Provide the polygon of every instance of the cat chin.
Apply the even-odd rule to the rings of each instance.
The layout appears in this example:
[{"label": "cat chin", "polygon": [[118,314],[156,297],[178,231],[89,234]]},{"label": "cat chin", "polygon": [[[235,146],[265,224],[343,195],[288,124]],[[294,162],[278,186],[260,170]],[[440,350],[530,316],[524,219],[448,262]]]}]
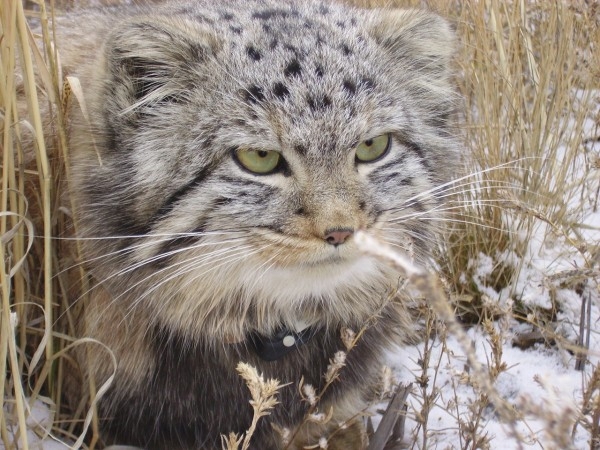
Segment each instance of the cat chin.
[{"label": "cat chin", "polygon": [[340,290],[348,290],[355,289],[363,291],[365,284],[371,285],[382,280],[381,268],[373,258],[366,256],[350,259],[343,259],[337,255],[321,260],[317,263],[303,264],[294,266],[280,267],[272,267],[261,279],[257,284],[255,280],[247,280],[248,284],[253,283],[258,294],[290,300],[292,304],[300,299],[313,298],[330,298],[339,295]]}]

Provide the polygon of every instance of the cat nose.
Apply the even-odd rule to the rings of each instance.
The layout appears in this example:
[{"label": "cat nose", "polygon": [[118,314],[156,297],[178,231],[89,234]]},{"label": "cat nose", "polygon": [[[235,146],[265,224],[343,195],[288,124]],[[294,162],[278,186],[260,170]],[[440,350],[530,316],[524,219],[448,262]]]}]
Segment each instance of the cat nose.
[{"label": "cat nose", "polygon": [[328,244],[332,245],[337,246],[344,243],[347,239],[353,235],[354,230],[350,228],[344,228],[342,229],[332,229],[326,230],[325,234],[324,239]]}]

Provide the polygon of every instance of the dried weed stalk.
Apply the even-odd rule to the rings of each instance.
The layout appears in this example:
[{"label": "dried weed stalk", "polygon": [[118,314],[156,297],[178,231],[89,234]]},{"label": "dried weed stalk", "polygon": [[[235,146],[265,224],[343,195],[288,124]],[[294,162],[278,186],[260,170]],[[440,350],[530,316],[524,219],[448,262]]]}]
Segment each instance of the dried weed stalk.
[{"label": "dried weed stalk", "polygon": [[252,366],[246,363],[240,362],[237,367],[237,371],[245,382],[251,394],[251,399],[249,402],[253,409],[253,418],[250,426],[242,438],[235,433],[231,433],[227,436],[222,435],[222,446],[224,450],[238,450],[241,442],[241,450],[248,450],[252,436],[256,429],[258,422],[261,418],[270,414],[272,409],[279,403],[276,397],[277,392],[283,387],[278,380],[272,379],[265,380],[263,376],[258,374],[257,370]]},{"label": "dried weed stalk", "polygon": [[[499,415],[507,423],[512,423],[515,418],[514,411],[498,393],[494,387],[492,379],[479,362],[473,350],[470,339],[456,319],[451,305],[447,299],[437,276],[416,265],[410,259],[377,240],[364,232],[358,231],[355,237],[355,241],[361,250],[367,253],[379,258],[399,271],[402,277],[406,277],[415,288],[426,298],[437,315],[444,323],[448,330],[458,341],[466,355],[470,370],[472,383],[484,393]],[[427,379],[422,381],[427,384]]]}]

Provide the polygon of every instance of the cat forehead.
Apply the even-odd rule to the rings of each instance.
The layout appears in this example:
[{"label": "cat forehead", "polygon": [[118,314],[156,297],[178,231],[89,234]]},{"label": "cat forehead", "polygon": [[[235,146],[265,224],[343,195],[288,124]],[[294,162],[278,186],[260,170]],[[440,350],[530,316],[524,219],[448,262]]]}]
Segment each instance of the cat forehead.
[{"label": "cat forehead", "polygon": [[[220,86],[214,91],[221,109],[216,113],[222,118],[219,123],[244,128],[258,135],[278,134],[274,140],[287,140],[291,147],[305,148],[310,152],[311,147],[318,146],[321,153],[326,143],[318,143],[317,135],[323,138],[329,147],[333,141],[347,147],[364,134],[365,112],[374,109],[376,102],[376,88],[384,82],[379,66],[383,53],[362,28],[358,15],[366,12],[345,8],[344,13],[332,6],[320,4],[280,4],[276,7],[260,4],[243,12],[222,10],[214,12],[220,19],[218,27],[225,42],[215,60],[215,71],[220,72]],[[243,110],[243,118],[237,117]]]},{"label": "cat forehead", "polygon": [[[313,2],[281,2],[247,1],[242,9],[237,2],[225,3],[219,6],[213,5],[207,8],[200,5],[184,7],[178,10],[179,16],[195,22],[198,26],[215,32],[224,43],[216,59],[228,64],[239,72],[231,73],[233,77],[256,73],[273,77],[294,78],[310,77],[309,70],[318,79],[328,72],[342,71],[344,66],[358,70],[361,59],[369,59],[370,53],[377,49],[375,45],[368,45],[369,35],[364,31],[367,11]],[[354,85],[366,80],[348,80],[347,85],[350,90],[354,89]],[[283,95],[284,89],[281,85],[278,92]],[[195,14],[190,14],[190,9],[195,9]],[[255,70],[260,66],[260,71]]]},{"label": "cat forehead", "polygon": [[[271,148],[302,145],[310,152],[312,148],[322,149],[333,142],[344,148],[383,133],[404,131],[417,112],[446,111],[451,97],[447,71],[449,51],[443,43],[452,40],[446,22],[435,16],[413,10],[370,11],[312,1],[285,2],[232,0],[216,4],[199,0],[193,3],[176,3],[154,15],[134,19],[112,35],[106,45],[108,84],[105,109],[136,115],[164,126],[167,117],[176,118],[194,145],[199,139],[220,144],[216,148],[253,145],[247,138],[253,136]],[[148,134],[155,133],[154,128],[147,128]],[[132,125],[130,132],[138,133]]]},{"label": "cat forehead", "polygon": [[182,3],[177,4],[173,10],[174,14],[183,16],[208,25],[212,27],[227,30],[235,35],[241,35],[255,25],[259,27],[263,34],[268,35],[291,31],[295,28],[309,29],[327,24],[333,24],[341,29],[358,24],[357,19],[355,15],[361,11],[350,7],[308,0],[232,0],[224,2],[201,1]]}]

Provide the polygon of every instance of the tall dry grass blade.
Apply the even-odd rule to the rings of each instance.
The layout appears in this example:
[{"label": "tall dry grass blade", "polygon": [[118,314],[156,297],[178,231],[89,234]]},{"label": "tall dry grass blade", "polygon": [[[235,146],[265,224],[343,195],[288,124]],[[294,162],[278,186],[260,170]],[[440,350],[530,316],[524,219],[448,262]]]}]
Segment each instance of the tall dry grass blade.
[{"label": "tall dry grass blade", "polygon": [[[15,144],[16,124],[18,120],[17,109],[15,72],[16,68],[16,59],[15,50],[18,37],[17,24],[18,6],[12,2],[0,9],[0,25],[3,38],[0,43],[1,67],[3,84],[0,91],[2,95],[3,121],[2,189],[0,223],[0,262],[1,294],[2,298],[0,320],[0,373],[3,377],[0,384],[0,394],[4,401],[8,396],[14,408],[3,407],[0,411],[2,438],[6,446],[15,445],[19,442],[22,448],[29,448],[26,430],[26,417],[25,392],[20,375],[23,364],[19,359],[18,343],[16,337],[19,315],[23,317],[23,306],[14,307],[18,303],[22,304],[24,291],[20,275],[15,277],[16,271],[13,258],[23,259],[24,252],[21,237],[15,232],[24,217],[24,207],[21,199],[17,200],[17,188],[15,158],[17,151]],[[7,373],[14,374],[9,380],[5,378]]]},{"label": "tall dry grass blade", "polygon": [[[42,206],[44,230],[43,234],[44,242],[44,304],[45,326],[51,330],[53,324],[53,311],[52,252],[52,191],[54,187],[46,145],[44,138],[44,131],[37,93],[36,80],[29,37],[30,34],[21,2],[15,2],[17,6],[17,21],[21,66],[23,73],[23,85],[28,105],[29,117],[33,127],[36,156],[43,202]],[[46,356],[48,360],[52,360],[53,350],[53,341],[49,338],[46,348]]]}]

